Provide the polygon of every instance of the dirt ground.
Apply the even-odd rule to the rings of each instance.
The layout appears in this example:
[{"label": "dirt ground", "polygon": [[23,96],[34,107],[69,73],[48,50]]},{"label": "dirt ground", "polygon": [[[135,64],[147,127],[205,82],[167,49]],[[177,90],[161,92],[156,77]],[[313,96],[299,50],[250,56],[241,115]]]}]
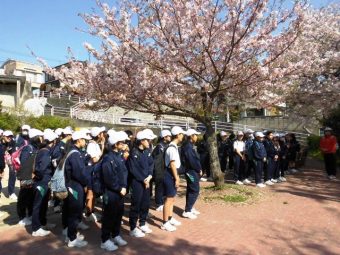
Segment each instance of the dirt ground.
[{"label": "dirt ground", "polygon": [[[170,233],[164,231],[159,228],[161,221],[161,213],[151,209],[149,223],[154,232],[143,239],[134,239],[128,236],[127,217],[124,217],[124,223],[122,235],[129,243],[126,247],[120,248],[112,254],[173,254],[177,255],[216,254],[340,254],[340,181],[330,181],[325,177],[322,164],[309,160],[301,173],[287,176],[288,182],[268,187],[261,191],[261,198],[252,203],[208,203],[201,198],[195,206],[202,213],[197,220],[182,219],[181,215],[185,201],[183,194],[176,200],[175,217],[183,222],[176,232]],[[85,249],[71,249],[66,247],[61,236],[60,215],[49,212],[49,220],[59,225],[50,236],[43,238],[32,238],[30,226],[26,229],[17,225],[17,218],[14,203],[2,196],[1,201],[1,210],[6,212],[0,219],[0,254],[36,254],[110,254],[100,250],[100,224],[91,223],[91,229],[82,232],[90,243]],[[203,186],[212,185],[208,183],[202,183]],[[253,183],[250,189],[256,189]],[[2,190],[6,194],[6,187]]]}]

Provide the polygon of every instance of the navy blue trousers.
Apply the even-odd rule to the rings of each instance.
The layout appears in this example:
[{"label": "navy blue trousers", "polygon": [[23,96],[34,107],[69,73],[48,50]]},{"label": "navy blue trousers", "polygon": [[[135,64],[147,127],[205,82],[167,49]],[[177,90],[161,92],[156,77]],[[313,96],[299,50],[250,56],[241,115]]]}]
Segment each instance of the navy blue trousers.
[{"label": "navy blue trousers", "polygon": [[15,193],[15,187],[16,177],[16,173],[13,167],[11,166],[7,166],[9,167],[9,171],[8,188],[8,195],[12,195],[11,194]]},{"label": "navy blue trousers", "polygon": [[164,205],[164,187],[163,182],[164,184],[164,178],[162,179],[155,179],[154,184],[155,182],[155,202],[157,206]]},{"label": "navy blue trousers", "polygon": [[262,183],[262,177],[264,164],[263,161],[259,160],[254,160],[253,163],[254,161],[255,169],[255,180],[256,184]]},{"label": "navy blue trousers", "polygon": [[28,216],[28,217],[32,216],[33,206],[34,195],[34,191],[33,187],[20,187],[17,204],[17,212],[20,220],[21,220]]},{"label": "navy blue trousers", "polygon": [[281,172],[280,165],[281,165],[279,160],[275,161],[274,160],[273,167],[273,177],[274,179],[278,179],[280,176],[280,170]]},{"label": "navy blue trousers", "polygon": [[[47,184],[41,184],[43,185],[38,185],[34,190],[33,213],[32,211],[32,229],[33,231],[37,231],[40,227],[46,225],[47,221],[46,216],[48,207],[48,203],[50,191]],[[38,187],[41,187],[39,191]]]},{"label": "navy blue trousers", "polygon": [[107,241],[111,237],[113,238],[119,235],[120,235],[120,231],[122,218],[124,213],[124,198],[119,194],[114,192],[108,191],[103,196],[103,212],[102,219],[101,238],[103,243]]},{"label": "navy blue trousers", "polygon": [[186,201],[185,210],[186,212],[190,212],[192,209],[199,195],[200,188],[199,183],[200,177],[198,173],[196,171],[192,170],[188,170],[186,173],[187,186],[186,191]]},{"label": "navy blue trousers", "polygon": [[67,221],[65,218],[67,225],[68,229],[68,233],[67,234],[71,242],[75,239],[76,239],[77,233],[77,227],[81,219],[84,206],[84,188],[79,184],[75,184],[69,187],[72,189],[72,193],[68,187],[68,197],[64,200],[65,208],[67,215],[66,214]]},{"label": "navy blue trousers", "polygon": [[267,166],[265,176],[265,181],[267,181],[273,179],[274,171],[275,171],[276,163],[273,158],[268,157],[267,160],[268,160],[267,162]]},{"label": "navy blue trousers", "polygon": [[245,179],[245,161],[241,159],[241,157],[237,154],[235,154],[234,157],[234,180],[237,181],[241,181]]},{"label": "navy blue trousers", "polygon": [[131,198],[131,204],[129,216],[129,221],[130,229],[132,230],[136,228],[138,219],[139,219],[139,225],[141,226],[145,225],[147,216],[148,214],[150,203],[150,192],[149,188],[145,190],[145,186],[143,182],[140,182],[134,179],[132,179],[131,184],[132,193]]}]

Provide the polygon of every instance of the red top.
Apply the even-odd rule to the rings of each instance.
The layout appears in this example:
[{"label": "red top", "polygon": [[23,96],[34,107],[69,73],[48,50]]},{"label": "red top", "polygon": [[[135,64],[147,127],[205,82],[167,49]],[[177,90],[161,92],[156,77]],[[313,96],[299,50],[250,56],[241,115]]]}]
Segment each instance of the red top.
[{"label": "red top", "polygon": [[336,153],[337,145],[337,140],[335,136],[331,135],[332,136],[325,136],[321,138],[320,143],[320,148],[323,153]]}]

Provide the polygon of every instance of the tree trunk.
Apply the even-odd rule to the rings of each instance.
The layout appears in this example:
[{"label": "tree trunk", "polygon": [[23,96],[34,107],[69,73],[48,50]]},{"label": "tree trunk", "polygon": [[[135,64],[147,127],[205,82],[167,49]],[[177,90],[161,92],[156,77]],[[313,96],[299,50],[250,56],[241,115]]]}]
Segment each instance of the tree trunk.
[{"label": "tree trunk", "polygon": [[206,123],[206,132],[208,148],[209,152],[210,164],[210,168],[212,176],[215,186],[222,186],[224,183],[224,175],[221,170],[218,154],[218,150],[217,146],[216,135],[211,122],[210,123]]}]

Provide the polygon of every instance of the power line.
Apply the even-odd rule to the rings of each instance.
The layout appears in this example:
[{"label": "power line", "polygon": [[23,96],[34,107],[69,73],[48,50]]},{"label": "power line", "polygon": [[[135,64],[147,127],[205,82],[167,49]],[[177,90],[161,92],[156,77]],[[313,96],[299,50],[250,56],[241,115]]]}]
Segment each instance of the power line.
[{"label": "power line", "polygon": [[[17,51],[10,50],[6,49],[0,48],[0,52],[6,53],[17,56],[25,57],[33,59],[37,60],[35,59],[37,58],[33,56],[33,55]],[[63,60],[60,60],[51,58],[41,57],[42,58],[45,60],[53,62],[56,62],[60,64],[60,63],[64,63],[67,61]],[[4,62],[7,60],[3,61]],[[1,60],[0,62],[2,62]]]}]

